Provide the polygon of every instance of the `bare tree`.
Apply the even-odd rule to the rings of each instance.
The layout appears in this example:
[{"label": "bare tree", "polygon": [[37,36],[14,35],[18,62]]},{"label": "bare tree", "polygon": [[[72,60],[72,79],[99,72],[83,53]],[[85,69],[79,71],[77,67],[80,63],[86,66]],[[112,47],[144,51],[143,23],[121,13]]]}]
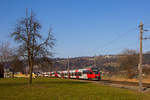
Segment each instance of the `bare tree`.
[{"label": "bare tree", "polygon": [[26,59],[28,63],[30,76],[29,80],[29,84],[33,83],[32,82],[32,77],[33,67],[36,63],[37,61],[35,60],[45,57],[51,57],[53,53],[50,51],[54,46],[55,40],[53,34],[52,36],[52,31],[50,28],[48,35],[48,36],[44,41],[42,35],[40,33],[41,25],[37,19],[35,17],[35,13],[34,15],[32,11],[31,12],[30,16],[28,16],[28,12],[26,12],[26,17],[21,19],[18,23],[15,28],[15,30],[11,35],[18,44],[19,42],[19,49],[21,56],[25,58]]},{"label": "bare tree", "polygon": [[3,76],[4,72],[4,68],[7,64],[8,66],[8,64],[12,57],[12,48],[10,47],[10,43],[8,42],[4,42],[6,43],[1,43],[0,46],[0,72],[2,78]]},{"label": "bare tree", "polygon": [[1,43],[0,46],[0,62],[2,63],[9,62],[11,58],[12,54],[12,48],[10,47],[10,43],[8,42],[4,42],[6,43]]},{"label": "bare tree", "polygon": [[118,57],[118,62],[120,65],[120,70],[123,70],[127,72],[129,78],[131,78],[135,76],[137,72],[138,58],[138,53],[134,50],[125,49],[121,55],[121,56]]},{"label": "bare tree", "polygon": [[127,49],[125,49],[122,51],[122,55],[132,55],[137,54],[137,51],[129,49],[125,48]]},{"label": "bare tree", "polygon": [[6,66],[10,67],[9,68],[11,72],[12,70],[13,74],[12,76],[14,76],[14,72],[20,71],[21,71],[22,67],[21,68],[22,64],[21,62],[22,62],[19,58],[18,53],[16,48],[12,48],[10,47],[10,43],[8,42],[4,42],[6,43],[1,43],[0,48],[0,66],[1,72],[4,72],[4,67]]}]

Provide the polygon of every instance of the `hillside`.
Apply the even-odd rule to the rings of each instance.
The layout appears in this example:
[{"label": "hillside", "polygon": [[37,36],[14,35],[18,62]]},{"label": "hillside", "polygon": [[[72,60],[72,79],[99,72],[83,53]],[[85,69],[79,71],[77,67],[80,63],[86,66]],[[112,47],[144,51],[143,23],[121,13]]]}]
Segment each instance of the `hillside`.
[{"label": "hillside", "polygon": [[[116,69],[120,66],[119,65],[117,61],[117,60],[119,57],[123,57],[125,55],[109,55],[105,56],[101,56],[85,57],[80,57],[70,58],[69,60],[65,58],[60,58],[54,59],[54,64],[52,69],[53,71],[62,70],[66,70],[68,67],[68,62],[69,64],[70,69],[74,69],[83,68],[87,66],[94,65],[95,65],[101,69],[101,70],[106,71],[112,71],[114,72],[118,70]],[[143,59],[143,64],[150,64],[150,54],[144,54],[143,57],[144,61]]]}]

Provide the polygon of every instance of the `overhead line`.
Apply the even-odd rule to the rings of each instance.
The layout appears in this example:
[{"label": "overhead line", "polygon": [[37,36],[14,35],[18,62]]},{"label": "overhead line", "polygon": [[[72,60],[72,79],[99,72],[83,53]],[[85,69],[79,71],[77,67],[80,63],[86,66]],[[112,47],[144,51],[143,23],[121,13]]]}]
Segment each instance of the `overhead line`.
[{"label": "overhead line", "polygon": [[125,32],[122,34],[121,34],[116,38],[112,40],[105,44],[102,48],[104,48],[103,50],[105,53],[105,51],[108,47],[109,46],[113,44],[117,41],[119,40],[130,33],[131,32],[135,30],[137,30],[137,28],[133,28],[129,30],[130,31]]},{"label": "overhead line", "polygon": [[109,45],[114,43],[122,38],[128,34],[132,31],[138,28],[133,28],[135,29],[132,29],[120,35],[116,38],[110,41],[104,45],[105,47],[109,46]]}]

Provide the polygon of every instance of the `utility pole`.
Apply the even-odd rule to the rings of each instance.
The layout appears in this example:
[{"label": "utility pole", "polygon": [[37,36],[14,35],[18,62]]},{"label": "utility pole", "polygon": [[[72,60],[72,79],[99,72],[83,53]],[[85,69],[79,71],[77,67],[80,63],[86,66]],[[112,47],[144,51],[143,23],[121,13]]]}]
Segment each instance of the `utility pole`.
[{"label": "utility pole", "polygon": [[96,66],[96,55],[95,53],[94,62],[94,66]]},{"label": "utility pole", "polygon": [[142,62],[143,56],[142,52],[143,52],[142,44],[143,36],[143,23],[141,22],[139,27],[140,29],[140,48],[139,61],[138,69],[139,71],[139,91],[142,91],[142,86],[143,88],[142,81]]},{"label": "utility pole", "polygon": [[68,58],[68,69],[67,67],[68,73],[68,78],[70,78],[70,70],[69,72],[70,68],[70,66],[69,62],[70,64],[69,60],[69,56]]}]

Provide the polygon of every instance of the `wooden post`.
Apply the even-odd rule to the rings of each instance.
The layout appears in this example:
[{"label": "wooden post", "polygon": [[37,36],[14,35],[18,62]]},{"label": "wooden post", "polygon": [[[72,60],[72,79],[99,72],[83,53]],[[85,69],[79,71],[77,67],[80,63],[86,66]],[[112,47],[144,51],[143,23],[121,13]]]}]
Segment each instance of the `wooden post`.
[{"label": "wooden post", "polygon": [[142,65],[143,53],[142,55],[143,50],[142,46],[143,34],[143,23],[141,21],[139,28],[140,26],[140,48],[139,61],[138,69],[139,71],[139,91],[142,91],[142,86],[143,88],[142,81]]}]

